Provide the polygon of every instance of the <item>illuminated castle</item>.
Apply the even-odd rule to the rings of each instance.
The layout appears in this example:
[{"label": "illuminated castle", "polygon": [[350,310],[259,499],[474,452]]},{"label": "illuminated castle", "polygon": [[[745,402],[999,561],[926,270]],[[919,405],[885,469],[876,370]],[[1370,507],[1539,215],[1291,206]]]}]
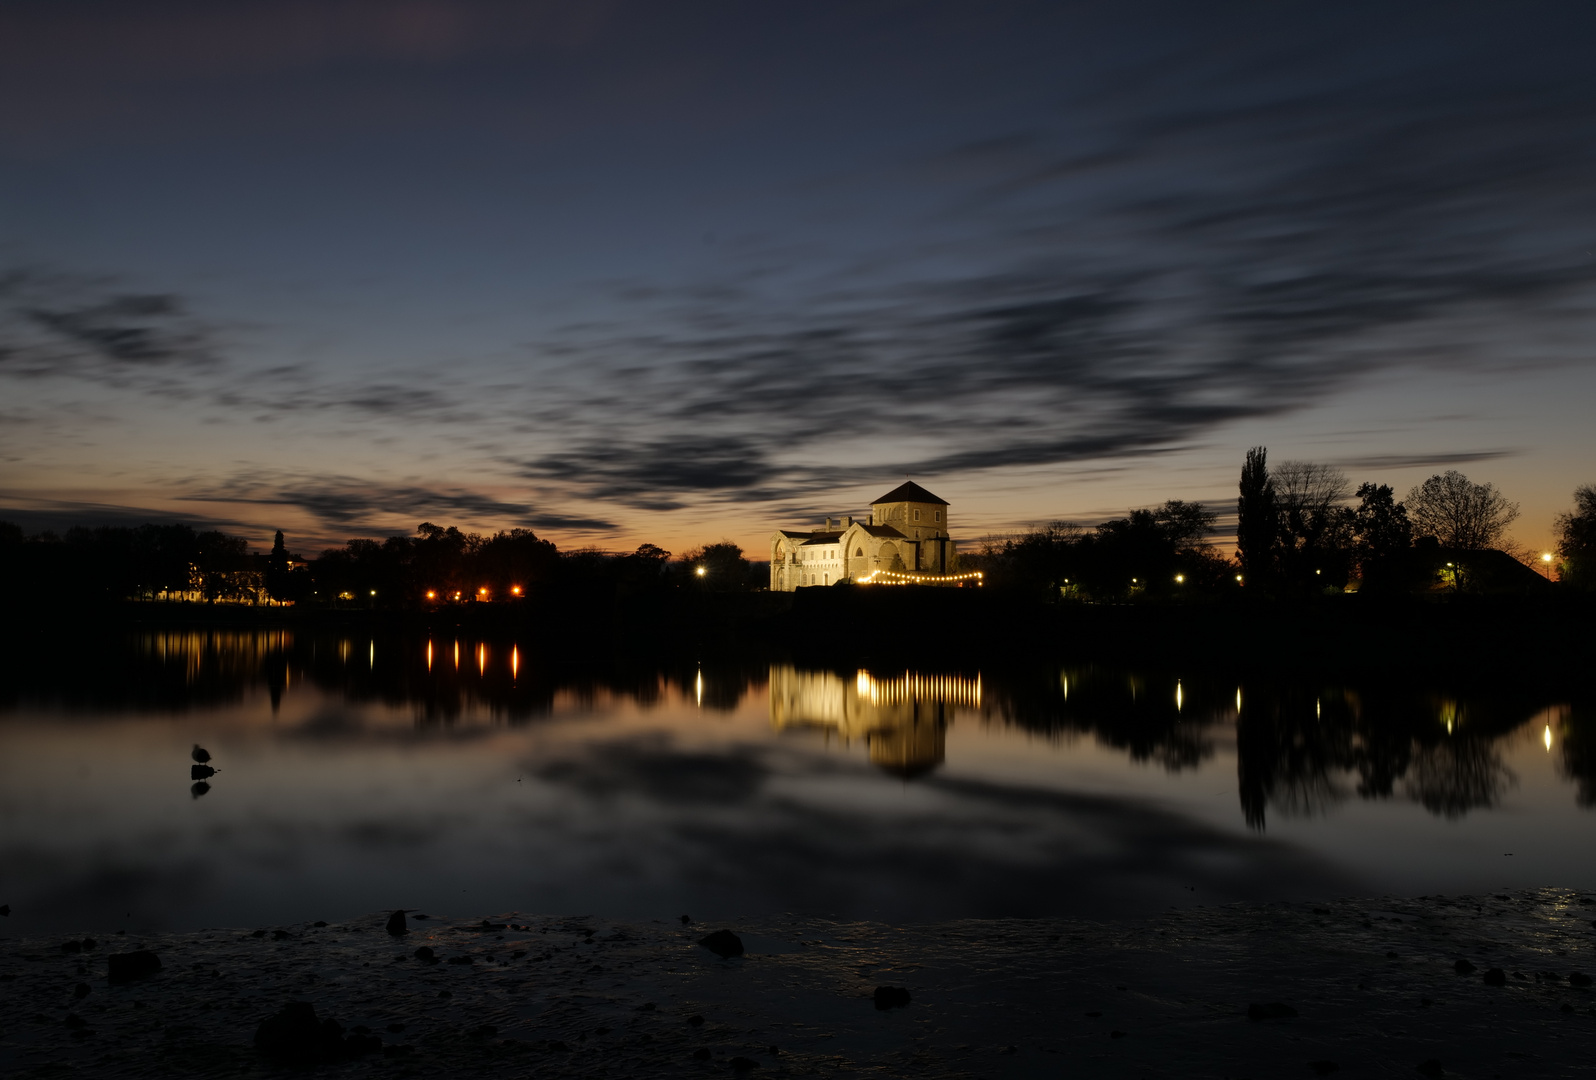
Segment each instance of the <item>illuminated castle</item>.
[{"label": "illuminated castle", "polygon": [[959,574],[955,544],[948,533],[948,503],[915,483],[908,481],[872,502],[869,523],[847,518],[827,518],[824,526],[806,532],[778,530],[771,536],[770,590],[789,591],[802,587],[831,585],[846,579],[858,583],[914,582],[929,584],[960,584],[979,581],[978,574]]}]

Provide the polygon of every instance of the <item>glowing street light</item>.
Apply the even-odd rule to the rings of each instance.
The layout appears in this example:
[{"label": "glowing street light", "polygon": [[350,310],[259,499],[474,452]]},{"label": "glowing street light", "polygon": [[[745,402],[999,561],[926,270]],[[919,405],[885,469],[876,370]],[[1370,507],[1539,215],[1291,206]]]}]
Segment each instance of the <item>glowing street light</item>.
[{"label": "glowing street light", "polygon": [[1184,574],[1177,574],[1174,579],[1176,584],[1184,584]]},{"label": "glowing street light", "polygon": [[698,566],[695,570],[696,575],[699,577],[704,577],[708,571],[704,566]]},{"label": "glowing street light", "polygon": [[433,590],[428,590],[425,597],[429,600],[433,600],[436,599],[436,592]]},{"label": "glowing street light", "polygon": [[511,591],[512,594],[517,596],[521,595],[522,591],[521,586],[512,586]]},{"label": "glowing street light", "polygon": [[1544,571],[1548,580],[1550,580],[1550,567],[1554,556],[1550,553],[1543,553],[1541,556]]}]

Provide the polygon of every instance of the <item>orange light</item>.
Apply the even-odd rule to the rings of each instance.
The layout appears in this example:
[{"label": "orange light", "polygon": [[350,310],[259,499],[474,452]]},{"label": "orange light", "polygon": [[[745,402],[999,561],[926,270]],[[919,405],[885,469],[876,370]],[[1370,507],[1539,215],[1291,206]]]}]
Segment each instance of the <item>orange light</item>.
[{"label": "orange light", "polygon": [[427,599],[431,600],[436,598],[436,592],[430,589],[426,594]]},{"label": "orange light", "polygon": [[511,590],[512,594],[516,595],[520,595],[522,591],[520,586],[513,586]]},{"label": "orange light", "polygon": [[478,589],[479,595],[486,595],[488,591],[485,587]]}]

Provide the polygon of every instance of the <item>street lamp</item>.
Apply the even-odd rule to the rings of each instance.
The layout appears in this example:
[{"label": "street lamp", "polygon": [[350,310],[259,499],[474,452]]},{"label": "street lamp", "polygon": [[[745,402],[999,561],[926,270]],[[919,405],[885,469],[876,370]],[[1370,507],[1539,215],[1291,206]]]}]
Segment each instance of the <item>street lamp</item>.
[{"label": "street lamp", "polygon": [[1543,568],[1548,581],[1550,580],[1550,567],[1554,556],[1550,553],[1543,553],[1541,557],[1543,564]]},{"label": "street lamp", "polygon": [[707,572],[705,566],[698,566],[695,570],[696,575],[699,577],[704,577]]}]

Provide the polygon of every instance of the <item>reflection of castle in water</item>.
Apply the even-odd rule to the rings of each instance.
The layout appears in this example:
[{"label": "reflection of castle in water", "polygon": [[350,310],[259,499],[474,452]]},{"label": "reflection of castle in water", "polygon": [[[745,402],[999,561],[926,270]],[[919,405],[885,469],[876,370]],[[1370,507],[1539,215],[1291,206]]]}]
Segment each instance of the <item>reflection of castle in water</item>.
[{"label": "reflection of castle in water", "polygon": [[804,727],[835,731],[845,743],[862,738],[869,747],[870,761],[885,771],[908,779],[926,774],[944,762],[946,734],[958,707],[978,709],[981,696],[981,679],[949,675],[921,675],[905,671],[901,676],[877,677],[861,669],[852,679],[829,671],[798,670],[788,665],[773,665],[770,670],[770,719],[775,730]]}]

